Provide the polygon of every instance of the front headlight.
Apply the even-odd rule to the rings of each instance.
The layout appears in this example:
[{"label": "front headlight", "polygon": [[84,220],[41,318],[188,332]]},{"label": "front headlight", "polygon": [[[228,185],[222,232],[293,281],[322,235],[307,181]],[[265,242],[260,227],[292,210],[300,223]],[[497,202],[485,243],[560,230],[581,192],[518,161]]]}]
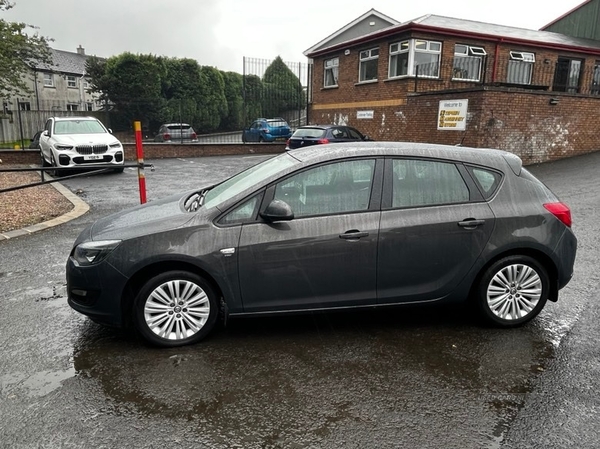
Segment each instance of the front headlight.
[{"label": "front headlight", "polygon": [[71,150],[73,149],[73,145],[65,144],[56,144],[55,147],[58,150]]},{"label": "front headlight", "polygon": [[112,148],[121,148],[122,146],[120,142],[114,142],[108,145]]},{"label": "front headlight", "polygon": [[100,263],[104,259],[121,243],[121,240],[106,240],[108,241],[86,242],[78,245],[73,252],[73,259],[81,266],[88,266]]}]

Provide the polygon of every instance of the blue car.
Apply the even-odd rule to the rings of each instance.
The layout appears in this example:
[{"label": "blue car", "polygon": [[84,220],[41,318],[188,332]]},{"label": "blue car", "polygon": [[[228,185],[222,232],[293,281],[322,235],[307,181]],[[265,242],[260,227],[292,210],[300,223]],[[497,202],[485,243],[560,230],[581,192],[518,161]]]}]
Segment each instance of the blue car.
[{"label": "blue car", "polygon": [[285,119],[279,117],[270,119],[260,118],[254,121],[248,129],[243,130],[242,135],[242,142],[273,142],[278,140],[285,141],[291,137],[292,133],[291,129]]}]

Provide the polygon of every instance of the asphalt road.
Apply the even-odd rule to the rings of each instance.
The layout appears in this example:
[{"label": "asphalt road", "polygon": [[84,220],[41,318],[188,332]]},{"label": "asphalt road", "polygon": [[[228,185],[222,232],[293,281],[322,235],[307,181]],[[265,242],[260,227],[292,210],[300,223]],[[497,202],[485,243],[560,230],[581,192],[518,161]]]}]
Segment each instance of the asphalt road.
[{"label": "asphalt road", "polygon": [[[317,314],[286,318],[236,319],[198,345],[161,351],[144,345],[133,333],[102,328],[72,310],[66,305],[64,267],[72,242],[83,227],[95,219],[139,202],[136,170],[62,181],[90,205],[90,212],[72,222],[34,234],[0,242],[0,448],[112,448],[116,447],[241,448],[596,448],[600,439],[599,364],[597,338],[599,329],[600,183],[600,153],[529,168],[571,206],[579,246],[575,278],[562,292],[558,303],[549,303],[539,317],[527,326],[509,331],[482,327],[466,309],[404,308],[389,312]],[[154,160],[156,171],[145,170],[149,201],[212,180],[219,180],[269,156]]]}]

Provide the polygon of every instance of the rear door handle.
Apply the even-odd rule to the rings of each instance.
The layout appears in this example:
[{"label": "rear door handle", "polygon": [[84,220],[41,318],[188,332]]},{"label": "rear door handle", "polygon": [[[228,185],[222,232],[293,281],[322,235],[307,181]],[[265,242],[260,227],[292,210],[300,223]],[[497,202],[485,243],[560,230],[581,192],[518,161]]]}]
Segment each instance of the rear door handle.
[{"label": "rear door handle", "polygon": [[467,229],[474,229],[479,226],[483,225],[486,221],[482,219],[467,219],[462,221],[458,222],[458,225]]},{"label": "rear door handle", "polygon": [[352,230],[339,235],[339,238],[348,240],[359,239],[363,237],[366,237],[370,234],[367,232],[363,232],[356,230]]}]

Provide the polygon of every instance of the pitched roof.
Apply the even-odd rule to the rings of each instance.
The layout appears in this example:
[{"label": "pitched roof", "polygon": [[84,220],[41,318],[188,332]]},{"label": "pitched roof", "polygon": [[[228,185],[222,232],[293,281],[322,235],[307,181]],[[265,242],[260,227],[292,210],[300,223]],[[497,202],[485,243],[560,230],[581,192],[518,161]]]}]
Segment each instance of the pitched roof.
[{"label": "pitched roof", "polygon": [[555,19],[541,28],[541,30],[545,30],[551,26],[552,25],[560,21],[573,13],[592,1],[593,0],[585,0],[584,2],[577,6],[573,8],[569,11]]},{"label": "pitched roof", "polygon": [[53,49],[51,47],[51,63],[36,63],[35,68],[39,70],[72,74],[81,76],[85,74],[85,62],[90,56],[85,54],[83,51],[79,52],[71,52]]},{"label": "pitched roof", "polygon": [[552,32],[532,30],[501,25],[434,15],[427,15],[379,30],[336,44],[305,54],[310,57],[358,44],[375,40],[406,31],[413,31],[438,32],[442,34],[460,35],[464,38],[474,38],[484,40],[495,40],[501,39],[505,43],[537,46],[547,48],[558,48],[572,50],[590,50],[595,53],[600,51],[600,41],[578,38]]},{"label": "pitched roof", "polygon": [[[369,26],[374,26],[376,31],[389,26],[396,25],[400,23],[396,20],[372,8],[372,9],[368,11],[327,37],[306,50],[304,53],[306,55],[320,49],[339,42],[341,38],[343,41],[343,35],[352,33],[353,28],[356,28],[369,20]],[[376,21],[371,20],[376,18]]]}]

